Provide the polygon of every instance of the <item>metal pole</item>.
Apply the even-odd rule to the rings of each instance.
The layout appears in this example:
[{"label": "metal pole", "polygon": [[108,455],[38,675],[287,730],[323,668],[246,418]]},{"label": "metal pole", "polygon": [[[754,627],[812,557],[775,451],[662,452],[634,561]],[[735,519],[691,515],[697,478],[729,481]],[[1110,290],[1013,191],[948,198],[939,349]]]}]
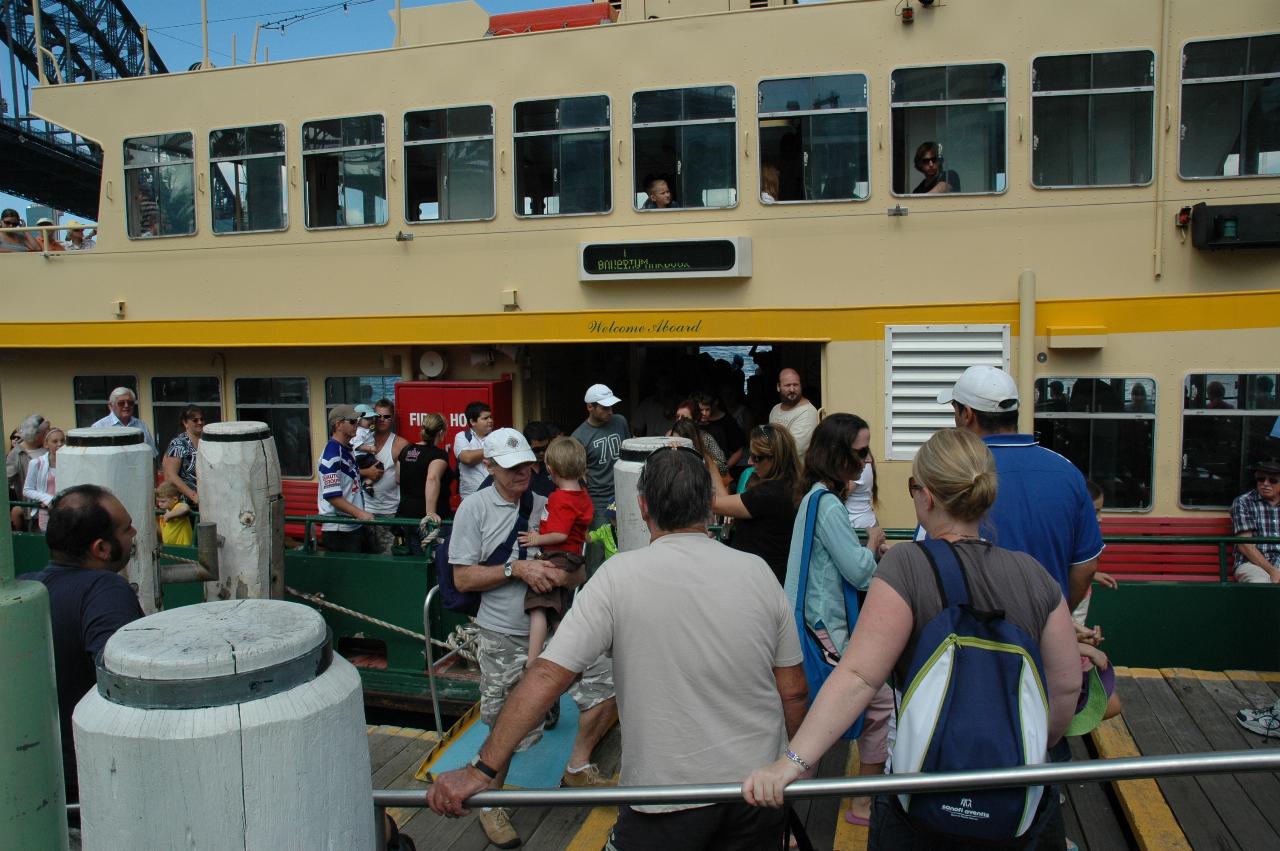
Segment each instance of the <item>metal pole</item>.
[{"label": "metal pole", "polygon": [[0,655],[0,718],[5,719],[0,728],[0,824],[4,824],[4,846],[15,848],[44,848],[66,851],[68,843],[60,734],[48,592],[43,583],[15,580],[15,563],[7,487],[0,496],[0,647],[6,648]]},{"label": "metal pole", "polygon": [[396,0],[395,9],[395,39],[394,44],[397,48],[403,46],[402,9],[402,5],[401,0]]},{"label": "metal pole", "polygon": [[258,50],[258,44],[261,27],[261,23],[255,23],[255,27],[252,45],[252,52],[251,64],[257,64]]},{"label": "metal pole", "polygon": [[47,82],[44,70],[42,53],[43,49],[42,36],[42,11],[40,5],[40,0],[32,0],[35,53],[37,61],[37,74],[39,83],[44,86]]},{"label": "metal pole", "polygon": [[431,633],[429,618],[429,606],[439,590],[438,585],[431,588],[424,599],[423,612],[424,629],[422,634],[428,638],[425,642],[426,665],[436,730],[443,736],[444,730],[437,692],[436,681],[434,671],[434,663],[432,658]]},{"label": "metal pole", "polygon": [[13,36],[15,31],[17,18],[17,3],[9,4],[10,18],[6,27],[6,39],[9,55],[11,75],[11,82],[13,115],[16,126],[19,115],[18,90],[18,75],[16,59],[13,49]]},{"label": "metal pole", "polygon": [[1019,309],[1018,366],[1017,384],[1021,401],[1018,415],[1019,431],[1025,435],[1034,431],[1034,388],[1036,325],[1036,274],[1028,269],[1020,272],[1018,284]]},{"label": "metal pole", "polygon": [[142,75],[146,76],[150,75],[149,40],[148,28],[144,25],[141,26],[143,62],[142,71]]},{"label": "metal pole", "polygon": [[[787,787],[788,799],[918,793],[947,790],[1104,781],[1192,774],[1243,773],[1280,770],[1280,749],[1142,757],[1070,763],[1048,763],[1036,766],[930,774],[883,775],[799,781]],[[480,792],[467,800],[467,806],[579,806],[733,802],[742,800],[740,784],[711,784],[703,785],[496,791]],[[425,789],[374,790],[375,807],[422,807],[425,801]]]},{"label": "metal pole", "polygon": [[201,70],[205,70],[210,67],[207,5],[207,0],[201,0],[202,45],[202,61]]},{"label": "metal pole", "polygon": [[237,53],[237,37],[235,31],[231,35],[231,54],[232,60],[231,64],[233,68],[237,63],[236,57]]}]

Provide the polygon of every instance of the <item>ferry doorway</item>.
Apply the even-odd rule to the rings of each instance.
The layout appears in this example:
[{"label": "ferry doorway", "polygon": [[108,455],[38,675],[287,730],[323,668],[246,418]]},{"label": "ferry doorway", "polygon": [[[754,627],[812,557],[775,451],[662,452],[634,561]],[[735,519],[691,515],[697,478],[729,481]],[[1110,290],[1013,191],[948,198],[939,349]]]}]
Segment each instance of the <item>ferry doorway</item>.
[{"label": "ferry doorway", "polygon": [[727,412],[747,427],[767,421],[769,410],[778,402],[777,377],[780,370],[789,367],[801,373],[805,395],[817,408],[822,406],[821,365],[821,343],[759,343],[742,341],[711,344],[689,343],[606,343],[531,345],[526,349],[522,407],[525,421],[540,419],[552,422],[568,434],[585,418],[583,397],[587,388],[596,383],[607,384],[622,401],[616,410],[628,418],[637,434],[643,426],[633,418],[643,400],[664,396],[677,402],[702,391],[720,396]]}]

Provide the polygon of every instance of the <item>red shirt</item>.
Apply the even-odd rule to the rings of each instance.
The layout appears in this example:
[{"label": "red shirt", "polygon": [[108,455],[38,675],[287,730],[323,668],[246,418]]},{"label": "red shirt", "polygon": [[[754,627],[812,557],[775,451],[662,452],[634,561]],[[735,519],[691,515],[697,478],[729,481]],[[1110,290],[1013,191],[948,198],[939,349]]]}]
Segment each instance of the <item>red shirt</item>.
[{"label": "red shirt", "polygon": [[544,515],[539,526],[539,533],[563,533],[569,536],[562,544],[542,545],[544,551],[559,551],[582,554],[586,535],[594,514],[594,507],[589,494],[586,490],[568,491],[557,488],[548,499]]}]

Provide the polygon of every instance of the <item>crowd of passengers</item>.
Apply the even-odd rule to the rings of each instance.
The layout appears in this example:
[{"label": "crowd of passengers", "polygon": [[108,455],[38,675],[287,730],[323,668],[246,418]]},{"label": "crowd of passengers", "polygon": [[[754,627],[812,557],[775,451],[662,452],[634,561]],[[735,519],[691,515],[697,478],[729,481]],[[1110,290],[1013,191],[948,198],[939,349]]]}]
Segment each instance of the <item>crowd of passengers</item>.
[{"label": "crowd of passengers", "polygon": [[18,212],[10,207],[0,211],[0,252],[55,252],[93,250],[96,245],[95,237],[96,229],[91,228],[87,230],[83,224],[74,220],[68,221],[61,230],[66,234],[63,240],[57,239],[58,230],[47,230],[55,225],[52,219],[40,217],[34,225],[42,230],[25,231],[17,229],[27,227]]},{"label": "crowd of passengers", "polygon": [[[608,848],[773,848],[783,839],[785,786],[809,775],[838,738],[858,738],[859,775],[1020,765],[1071,759],[1065,740],[1120,710],[1100,628],[1086,626],[1091,583],[1116,584],[1098,571],[1101,496],[1069,462],[1017,431],[1018,387],[1003,370],[970,367],[937,401],[952,407],[956,427],[938,431],[915,455],[908,489],[920,530],[917,541],[889,545],[875,523],[876,490],[868,421],[851,413],[825,413],[806,398],[798,370],[777,373],[776,402],[761,421],[746,428],[712,394],[679,395],[666,380],[631,415],[638,428],[685,439],[650,454],[638,482],[638,507],[651,536],[648,547],[618,553],[613,469],[633,428],[609,386],[595,383],[584,394],[585,419],[567,436],[545,423],[496,429],[486,404],[467,406],[468,427],[454,440],[455,470],[442,446],[444,417],[426,415],[419,444],[395,434],[392,402],[334,407],[328,418],[331,436],[318,461],[320,509],[333,517],[323,536],[329,549],[390,551],[390,529],[342,522],[383,516],[446,517],[452,477],[462,485],[445,552],[456,591],[474,594],[482,719],[492,731],[469,766],[438,777],[427,799],[437,813],[460,817],[474,792],[502,786],[512,754],[536,743],[564,691],[578,704],[579,724],[561,782],[572,787],[612,785],[591,758],[604,733],[622,719],[622,785],[743,783],[744,803],[623,806]],[[62,672],[91,659],[115,628],[140,616],[135,598],[104,578],[124,568],[134,533],[126,510],[105,490],[80,487],[56,495],[57,454],[66,435],[37,414],[14,431],[7,473],[42,508],[52,564],[32,577],[50,585],[55,630],[74,646],[56,651],[64,725],[86,683]],[[1009,804],[979,791],[853,799],[844,819],[870,827],[870,847],[1069,847],[1056,787],[1019,790],[1012,822],[998,815]],[[940,650],[937,623],[963,610],[999,626],[1035,669],[984,681],[958,662],[945,701],[922,712]],[[193,405],[164,456],[163,511],[199,506],[194,463],[205,418]],[[1257,486],[1232,506],[1238,535],[1280,536],[1280,462],[1265,458],[1254,465]],[[961,764],[931,762],[928,736],[955,732],[996,748],[1022,742],[1011,754]],[[1280,581],[1280,543],[1237,547],[1237,577]],[[99,426],[137,427],[156,451],[131,390],[118,387]],[[505,849],[521,844],[506,810],[484,807],[478,816],[488,840]],[[1238,713],[1241,725],[1265,735],[1280,731],[1280,705]],[[589,577],[582,555],[589,539],[602,542],[603,562]],[[707,532],[715,516],[731,521],[728,544]],[[972,833],[972,808],[990,807],[983,833]],[[74,791],[74,750],[67,785]]]}]

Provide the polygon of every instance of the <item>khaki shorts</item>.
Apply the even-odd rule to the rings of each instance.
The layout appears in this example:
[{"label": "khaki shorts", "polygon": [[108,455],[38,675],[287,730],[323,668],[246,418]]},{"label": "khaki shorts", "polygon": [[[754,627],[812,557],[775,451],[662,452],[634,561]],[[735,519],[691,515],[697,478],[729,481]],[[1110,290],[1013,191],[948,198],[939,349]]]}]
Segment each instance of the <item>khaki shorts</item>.
[{"label": "khaki shorts", "polygon": [[[492,728],[508,695],[522,677],[528,653],[528,636],[513,636],[479,627],[477,641],[477,658],[481,671],[480,694],[481,720]],[[608,656],[601,656],[584,671],[580,678],[567,690],[581,713],[614,696],[612,661]],[[541,733],[541,725],[534,732]]]}]

